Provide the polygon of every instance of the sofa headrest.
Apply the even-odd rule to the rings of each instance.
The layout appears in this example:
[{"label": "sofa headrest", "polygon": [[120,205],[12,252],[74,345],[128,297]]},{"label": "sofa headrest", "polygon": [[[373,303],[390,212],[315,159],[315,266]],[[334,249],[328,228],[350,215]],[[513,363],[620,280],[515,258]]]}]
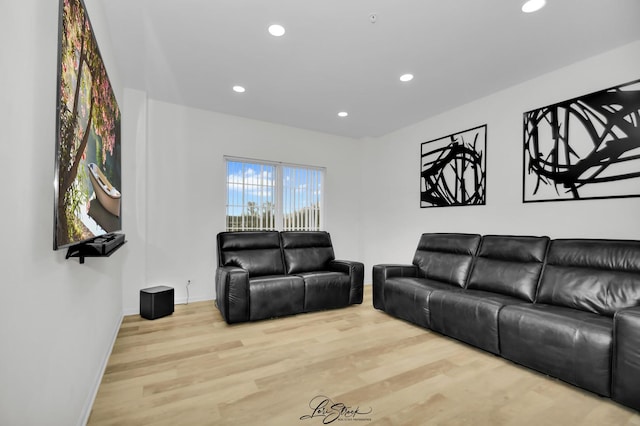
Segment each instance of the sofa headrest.
[{"label": "sofa headrest", "polygon": [[267,248],[279,248],[280,246],[279,236],[277,231],[239,231],[237,232],[225,232],[219,233],[217,237],[219,250],[220,249],[224,251],[233,250],[258,249]]},{"label": "sofa headrest", "polygon": [[600,314],[612,316],[620,309],[640,305],[640,241],[622,240],[572,239],[559,239],[551,242],[538,293],[537,302],[558,305]]},{"label": "sofa headrest", "polygon": [[629,240],[578,239],[557,239],[552,241],[547,260],[547,264],[569,266],[595,268],[599,269],[640,273],[640,242]]},{"label": "sofa headrest", "polygon": [[474,234],[448,233],[423,233],[417,247],[417,251],[430,251],[454,254],[475,255],[481,239],[480,235]]},{"label": "sofa headrest", "polygon": [[280,239],[278,231],[241,231],[239,232],[227,232],[219,233],[217,237],[218,249],[218,262],[219,266],[236,266],[247,270],[250,277],[270,275],[280,275],[284,274],[284,267],[280,245]]},{"label": "sofa headrest", "polygon": [[543,262],[545,257],[548,245],[550,240],[549,237],[497,235],[485,235],[482,239],[481,247],[478,253],[478,257],[483,257],[515,262]]},{"label": "sofa headrest", "polygon": [[549,241],[549,237],[493,235],[484,236],[466,288],[495,292],[522,299],[531,302],[535,300],[536,292],[543,264]]},{"label": "sofa headrest", "polygon": [[334,260],[334,253],[329,233],[321,231],[282,231],[281,237],[286,270],[288,274],[292,274],[325,270],[329,261]]},{"label": "sofa headrest", "polygon": [[283,231],[281,234],[283,248],[287,249],[290,248],[326,247],[333,247],[329,233],[322,231]]},{"label": "sofa headrest", "polygon": [[467,278],[473,258],[476,253],[482,236],[475,234],[425,233],[421,237],[412,263],[417,266],[421,276],[456,286],[463,287]]}]

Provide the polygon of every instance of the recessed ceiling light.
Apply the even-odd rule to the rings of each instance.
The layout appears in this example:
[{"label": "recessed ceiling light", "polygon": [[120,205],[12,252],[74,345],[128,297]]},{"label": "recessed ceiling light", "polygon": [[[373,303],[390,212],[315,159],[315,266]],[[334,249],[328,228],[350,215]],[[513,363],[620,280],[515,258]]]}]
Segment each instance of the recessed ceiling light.
[{"label": "recessed ceiling light", "polygon": [[400,75],[400,81],[404,82],[408,82],[412,80],[414,77],[414,75],[409,73],[405,74],[404,73],[401,77]]},{"label": "recessed ceiling light", "polygon": [[338,116],[342,118],[347,117],[348,115],[348,113],[344,111],[342,111],[338,113]]},{"label": "recessed ceiling light", "polygon": [[246,89],[242,86],[236,85],[237,86],[233,86],[233,91],[237,92],[238,93],[244,93]]},{"label": "recessed ceiling light", "polygon": [[522,9],[523,12],[528,13],[536,12],[537,11],[544,7],[546,3],[546,0],[528,0],[527,2],[523,4]]},{"label": "recessed ceiling light", "polygon": [[276,37],[279,37],[285,34],[285,29],[282,25],[276,24],[274,24],[269,26],[268,30],[270,34]]}]

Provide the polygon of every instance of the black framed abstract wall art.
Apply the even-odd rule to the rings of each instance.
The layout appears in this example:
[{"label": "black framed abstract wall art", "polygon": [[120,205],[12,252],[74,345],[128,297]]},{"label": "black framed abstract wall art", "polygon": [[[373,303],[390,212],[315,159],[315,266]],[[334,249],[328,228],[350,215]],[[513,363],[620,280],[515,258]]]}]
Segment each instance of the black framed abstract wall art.
[{"label": "black framed abstract wall art", "polygon": [[433,207],[486,205],[486,148],[487,124],[422,143],[421,147],[420,204],[421,208]]},{"label": "black framed abstract wall art", "polygon": [[54,192],[54,249],[70,246],[106,233],[122,230],[121,209],[121,146],[120,139],[121,117],[119,107],[84,4],[82,0],[60,0],[56,119],[56,146]]},{"label": "black framed abstract wall art", "polygon": [[635,197],[640,196],[640,79],[614,87],[524,113],[523,202],[530,202]]}]

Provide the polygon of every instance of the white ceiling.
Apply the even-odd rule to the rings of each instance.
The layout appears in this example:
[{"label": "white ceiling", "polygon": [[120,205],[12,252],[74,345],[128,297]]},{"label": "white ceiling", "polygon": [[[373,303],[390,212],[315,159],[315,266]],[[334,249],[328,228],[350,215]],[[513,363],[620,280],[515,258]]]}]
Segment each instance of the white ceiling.
[{"label": "white ceiling", "polygon": [[[588,57],[640,39],[640,0],[548,0],[545,8],[535,14],[525,14],[520,11],[522,0],[102,0],[117,61],[125,86],[146,91],[150,98],[208,110],[355,138],[376,137],[417,122],[451,108]],[[267,26],[277,22],[285,26],[286,34],[279,38],[269,36]],[[409,83],[401,83],[398,76],[407,72],[414,73],[415,79]],[[233,93],[232,85],[244,85],[247,90],[244,94]],[[344,110],[351,114],[346,118],[338,118],[337,113]],[[371,13],[378,15],[375,24],[370,21]]]}]

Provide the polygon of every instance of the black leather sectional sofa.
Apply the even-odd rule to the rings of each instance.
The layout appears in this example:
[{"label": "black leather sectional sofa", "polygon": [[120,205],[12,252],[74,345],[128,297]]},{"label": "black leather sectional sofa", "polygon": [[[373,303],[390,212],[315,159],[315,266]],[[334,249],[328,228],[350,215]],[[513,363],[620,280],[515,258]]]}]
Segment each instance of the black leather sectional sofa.
[{"label": "black leather sectional sofa", "polygon": [[349,305],[362,303],[363,295],[364,265],[360,262],[336,260],[329,232],[262,231],[246,232],[224,232],[217,235],[218,266],[215,279],[216,293],[216,304],[227,324],[259,320],[306,312],[344,307]]},{"label": "black leather sectional sofa", "polygon": [[394,316],[454,338],[510,360],[616,401],[640,411],[640,241],[577,239],[551,239],[544,237],[456,234],[422,234],[411,265],[374,265],[373,270],[373,306]]}]

